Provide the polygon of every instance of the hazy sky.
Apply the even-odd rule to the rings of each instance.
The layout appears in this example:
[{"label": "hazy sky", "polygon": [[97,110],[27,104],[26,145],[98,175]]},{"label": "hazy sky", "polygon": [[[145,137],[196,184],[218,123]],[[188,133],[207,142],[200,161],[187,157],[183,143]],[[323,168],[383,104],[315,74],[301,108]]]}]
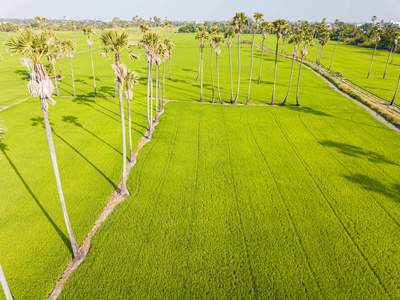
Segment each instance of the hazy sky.
[{"label": "hazy sky", "polygon": [[254,12],[262,12],[266,20],[272,20],[278,18],[282,18],[294,21],[300,20],[319,21],[325,17],[329,21],[333,21],[337,18],[344,21],[365,22],[370,22],[372,16],[377,15],[379,22],[382,18],[386,21],[392,20],[400,21],[400,0],[321,0],[280,0],[276,1],[254,0],[204,0],[200,1],[186,0],[87,0],[0,0],[1,6],[0,17],[7,18],[13,17],[20,18],[33,18],[38,15],[49,19],[53,18],[80,19],[97,19],[108,20],[118,17],[124,20],[130,20],[134,15],[147,19],[153,16],[160,17],[163,21],[166,16],[170,20],[194,20],[198,19],[213,20],[230,20],[236,12],[242,11],[252,17]]}]

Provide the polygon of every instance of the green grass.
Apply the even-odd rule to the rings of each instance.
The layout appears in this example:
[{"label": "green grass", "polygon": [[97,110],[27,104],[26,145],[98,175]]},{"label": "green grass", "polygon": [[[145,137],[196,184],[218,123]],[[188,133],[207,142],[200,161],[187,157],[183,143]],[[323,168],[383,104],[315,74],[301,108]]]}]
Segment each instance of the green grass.
[{"label": "green grass", "polygon": [[[71,257],[68,235],[64,222],[48,148],[39,100],[32,99],[3,111],[0,115],[7,127],[6,138],[0,144],[0,176],[1,180],[0,197],[0,260],[15,299],[42,299],[49,294]],[[71,223],[78,243],[82,242],[98,217],[122,176],[122,155],[121,130],[118,100],[108,99],[60,98],[54,107],[50,107],[49,113],[62,184]],[[146,110],[142,102],[134,101],[132,105],[133,131],[133,139],[135,146],[146,131]],[[0,287],[0,300],[4,297]]]},{"label": "green grass", "polygon": [[142,298],[256,298],[333,299],[338,298],[383,299],[400,297],[398,282],[400,255],[398,250],[400,213],[398,188],[400,143],[398,135],[359,109],[310,109],[302,108],[214,106],[184,103],[169,103],[152,141],[141,151],[128,183],[132,196],[120,205],[94,238],[89,255],[67,284],[61,299],[113,299]]},{"label": "green grass", "polygon": [[[368,80],[367,76],[373,52],[373,48],[366,48],[349,45],[343,43],[339,43],[335,55],[331,72],[340,72],[350,81],[368,91],[390,102],[394,95],[400,72],[400,54],[396,52],[392,66],[389,62],[386,78],[382,79],[385,69],[389,51],[377,50],[375,55],[370,77]],[[323,49],[321,64],[328,69],[330,64],[336,41],[330,41]],[[309,47],[307,59],[315,63],[318,50],[318,45],[313,47]],[[266,44],[269,48],[274,50],[276,45],[276,37],[270,34],[266,40]],[[287,53],[290,54],[293,46],[288,44]],[[279,52],[283,48],[279,46]]]}]

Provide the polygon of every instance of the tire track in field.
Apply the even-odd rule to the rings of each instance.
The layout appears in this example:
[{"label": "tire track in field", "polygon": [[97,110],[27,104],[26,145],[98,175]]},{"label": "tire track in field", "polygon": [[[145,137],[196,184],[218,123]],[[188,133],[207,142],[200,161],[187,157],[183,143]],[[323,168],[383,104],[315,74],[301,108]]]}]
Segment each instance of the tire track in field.
[{"label": "tire track in field", "polygon": [[274,118],[276,123],[279,127],[286,140],[301,163],[311,179],[325,200],[331,211],[338,221],[350,240],[356,248],[366,263],[370,270],[377,280],[378,282],[386,293],[391,296],[384,285],[382,281],[374,269],[366,256],[362,251],[359,245],[355,241],[346,227],[342,220],[337,213],[317,182],[316,181],[309,170],[307,163],[302,159],[295,148],[289,140],[281,125],[278,121],[274,113],[272,112]]},{"label": "tire track in field", "polygon": [[226,128],[226,121],[225,116],[222,110],[221,106],[219,106],[224,124],[223,129],[224,127],[225,136],[227,141],[228,147],[228,151],[229,165],[232,176],[232,179],[235,196],[236,204],[236,208],[239,219],[240,225],[242,232],[243,241],[245,248],[247,259],[249,266],[249,270],[253,287],[254,293],[254,297],[257,298],[258,296],[258,292],[254,274],[250,258],[250,254],[249,254],[247,238],[246,239],[245,232],[242,217],[239,207],[239,199],[235,182],[235,179],[232,165],[231,160],[231,156],[230,145],[228,136]]},{"label": "tire track in field", "polygon": [[[368,189],[365,184],[363,184],[356,176],[355,178],[358,183],[359,183],[375,202],[389,217],[395,224],[398,227],[400,227],[400,223],[393,217],[387,209],[382,206],[379,202],[371,193]],[[354,176],[355,174],[345,167],[343,163],[333,155],[331,151],[325,146],[321,145],[337,163],[349,174]],[[318,142],[318,140],[315,136],[308,128],[303,121],[301,117],[299,111],[298,116],[299,118],[304,127],[317,142]],[[372,163],[380,169],[376,164],[372,162]],[[331,125],[330,126],[333,128]],[[321,131],[320,132],[322,135]]]},{"label": "tire track in field", "polygon": [[257,147],[259,153],[263,159],[264,162],[267,167],[277,189],[279,193],[280,198],[284,206],[286,213],[291,225],[293,230],[297,237],[297,239],[304,257],[307,266],[319,291],[323,299],[323,293],[318,281],[317,282],[316,276],[312,268],[304,246],[302,242],[302,240],[299,234],[293,218],[291,215],[283,196],[276,181],[275,177],[274,177],[270,166],[255,137],[248,120],[248,114],[246,114],[246,121],[249,131],[250,132],[254,142]]}]

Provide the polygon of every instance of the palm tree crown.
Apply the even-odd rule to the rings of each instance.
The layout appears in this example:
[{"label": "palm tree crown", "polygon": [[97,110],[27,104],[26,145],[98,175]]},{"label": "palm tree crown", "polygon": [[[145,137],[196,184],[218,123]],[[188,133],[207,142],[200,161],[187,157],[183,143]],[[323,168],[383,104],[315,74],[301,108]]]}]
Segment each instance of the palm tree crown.
[{"label": "palm tree crown", "polygon": [[276,32],[278,40],[282,37],[282,32],[288,30],[289,26],[288,22],[286,20],[282,19],[278,19],[273,22],[273,28]]},{"label": "palm tree crown", "polygon": [[243,33],[245,28],[249,25],[248,17],[242,12],[238,13],[235,13],[237,14],[233,17],[231,25],[233,27],[237,34],[241,34]]}]

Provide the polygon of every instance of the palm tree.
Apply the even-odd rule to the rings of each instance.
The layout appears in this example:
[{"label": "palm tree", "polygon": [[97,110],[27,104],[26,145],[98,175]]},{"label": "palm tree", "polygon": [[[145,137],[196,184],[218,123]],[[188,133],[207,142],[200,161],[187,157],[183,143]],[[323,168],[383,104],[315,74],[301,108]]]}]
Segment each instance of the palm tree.
[{"label": "palm tree", "polygon": [[263,37],[261,53],[260,69],[259,74],[258,83],[259,85],[261,81],[262,63],[263,61],[264,45],[265,40],[269,33],[271,29],[271,26],[269,22],[264,22],[260,25],[262,32],[262,37]]},{"label": "palm tree", "polygon": [[[322,54],[324,46],[327,44],[330,38],[330,33],[328,29],[326,28],[326,31],[324,28],[319,35],[318,40],[319,38],[319,43],[321,46],[320,55],[319,53],[319,58],[317,58],[317,63],[320,67],[321,62]],[[327,27],[325,25],[323,26]]]},{"label": "palm tree", "polygon": [[301,60],[299,71],[297,86],[296,97],[296,106],[300,106],[299,101],[299,93],[300,81],[302,66],[304,57],[308,56],[307,55],[307,49],[309,45],[313,47],[313,38],[312,40],[313,34],[313,29],[308,26],[303,26],[303,30],[301,32],[301,39],[303,44],[303,48],[301,52],[302,57]]},{"label": "palm tree", "polygon": [[204,46],[204,41],[208,39],[208,34],[205,30],[203,31],[198,31],[198,33],[196,35],[196,39],[199,39],[200,41],[200,61],[201,85],[200,102],[203,102],[203,51],[205,44]]},{"label": "palm tree", "polygon": [[[72,26],[74,34],[75,45],[77,45],[76,40],[76,32],[75,34],[76,28],[76,20],[75,22],[74,20],[70,22]],[[77,48],[76,46],[75,53],[76,55],[77,53]]]},{"label": "palm tree", "polygon": [[371,72],[372,66],[372,65],[374,58],[377,47],[378,44],[381,39],[381,35],[383,32],[383,30],[381,29],[377,29],[377,27],[374,27],[373,35],[376,35],[376,42],[373,54],[371,61],[370,66],[368,73],[367,78],[369,78]]},{"label": "palm tree", "polygon": [[276,32],[277,38],[276,50],[275,57],[275,63],[274,78],[273,91],[271,104],[274,104],[275,97],[275,93],[276,77],[277,69],[278,51],[279,41],[282,37],[282,32],[284,32],[289,26],[288,22],[286,20],[282,19],[278,19],[273,22],[273,28]]},{"label": "palm tree", "polygon": [[[168,57],[168,53],[163,40],[163,42],[160,43],[157,49],[158,54],[162,65],[163,66],[162,83],[162,88],[160,89],[159,104],[160,111],[163,111],[164,109],[165,93],[165,59],[169,58]],[[161,84],[161,79],[159,79],[159,83],[160,86]],[[159,78],[162,76],[159,74]],[[160,74],[160,69],[159,67],[159,72]],[[161,97],[161,93],[162,91],[162,95]]]},{"label": "palm tree", "polygon": [[[217,83],[218,95],[220,103],[223,104],[220,93],[219,78],[219,69],[218,58],[221,53],[220,45],[225,43],[225,41],[222,37],[218,36],[215,36],[211,38],[214,45],[216,48],[215,53],[216,51],[216,57],[217,75]],[[213,101],[214,103],[214,98]]]},{"label": "palm tree", "polygon": [[286,96],[284,100],[281,105],[284,106],[289,96],[292,82],[292,78],[294,66],[295,57],[298,55],[298,49],[301,42],[301,36],[298,34],[292,35],[288,42],[294,44],[294,48],[292,52],[292,62],[290,78],[289,82],[288,91]]},{"label": "palm tree", "polygon": [[399,33],[396,33],[394,41],[395,45],[395,47],[393,53],[392,59],[390,64],[393,64],[394,57],[396,53],[397,49],[398,42],[400,35]]},{"label": "palm tree", "polygon": [[169,62],[169,80],[172,80],[171,73],[172,68],[171,65],[172,50],[176,49],[175,48],[175,46],[173,42],[167,39],[165,41],[164,39],[164,44],[168,52]]},{"label": "palm tree", "polygon": [[230,66],[230,70],[231,88],[231,99],[230,101],[232,105],[233,103],[233,87],[232,68],[232,61],[231,56],[232,40],[235,36],[234,32],[229,30],[225,32],[224,37],[227,42],[227,45],[229,53]]},{"label": "palm tree", "polygon": [[202,52],[202,48],[204,48],[204,39],[205,29],[203,26],[199,26],[197,29],[197,33],[195,37],[195,39],[199,39],[200,40],[199,55],[199,67],[197,76],[195,80],[196,81],[198,81],[200,73],[201,73],[201,68]]},{"label": "palm tree", "polygon": [[56,56],[59,61],[59,77],[61,80],[62,74],[62,70],[61,59],[63,59],[64,55],[65,49],[63,41],[58,41],[57,45],[56,43],[57,50],[57,54]]},{"label": "palm tree", "polygon": [[131,116],[130,101],[133,97],[133,93],[132,89],[134,84],[138,84],[139,82],[139,77],[137,73],[129,69],[128,68],[125,78],[125,91],[124,95],[127,100],[128,117],[129,129],[130,152],[130,158],[129,162],[132,163],[133,161],[133,149],[132,138],[131,127],[132,129],[131,122]]},{"label": "palm tree", "polygon": [[372,18],[373,25],[375,25],[375,21],[376,23],[377,18],[378,17],[374,16]]},{"label": "palm tree", "polygon": [[60,96],[58,86],[58,81],[56,73],[55,62],[56,56],[52,55],[49,55],[48,58],[49,62],[52,64],[53,68],[54,78],[56,90],[56,95],[59,97]]},{"label": "palm tree", "polygon": [[129,194],[126,185],[126,145],[125,124],[124,109],[122,93],[123,86],[125,78],[127,74],[127,69],[126,65],[122,61],[121,57],[121,53],[125,48],[130,50],[129,57],[134,56],[133,52],[135,51],[131,49],[132,44],[127,33],[113,30],[108,31],[104,31],[101,36],[102,44],[103,42],[104,47],[101,53],[101,56],[108,57],[108,53],[111,52],[114,54],[114,63],[112,67],[114,71],[118,85],[119,93],[119,99],[121,120],[122,134],[123,156],[123,173],[121,189],[121,194],[126,198]]},{"label": "palm tree", "polygon": [[139,28],[142,35],[143,35],[149,32],[150,30],[148,26],[144,24],[141,24]]},{"label": "palm tree", "polygon": [[[158,123],[158,116],[157,112],[159,111],[157,108],[157,104],[161,104],[160,103],[161,92],[159,88],[160,79],[159,81],[160,66],[162,62],[162,56],[167,49],[166,49],[165,45],[161,42],[156,46],[155,56],[154,61],[155,59],[156,83],[156,102],[155,109],[156,113],[155,116],[154,123]],[[161,109],[161,105],[159,105],[158,108]]]},{"label": "palm tree", "polygon": [[258,30],[260,21],[263,21],[263,14],[261,13],[257,13],[257,11],[254,15],[255,23],[252,24],[254,29],[252,42],[251,51],[251,62],[250,73],[249,82],[247,99],[246,104],[247,105],[249,104],[250,92],[252,76],[253,66],[253,62],[254,44],[256,32]]},{"label": "palm tree", "polygon": [[249,24],[248,17],[242,12],[238,13],[236,13],[236,14],[233,18],[231,24],[238,36],[238,86],[236,95],[233,104],[236,104],[238,99],[239,94],[240,82],[240,73],[241,69],[240,58],[240,37],[244,30],[248,25]]},{"label": "palm tree", "polygon": [[392,99],[391,103],[390,104],[392,107],[394,104],[395,100],[397,96],[398,89],[400,84],[400,75],[399,77],[395,93],[393,98]]},{"label": "palm tree", "polygon": [[336,50],[337,47],[341,37],[342,31],[341,25],[339,20],[337,20],[339,19],[335,20],[334,26],[338,28],[340,30],[339,33],[337,41],[335,45],[331,60],[330,65],[328,71],[329,73],[331,70],[331,69],[333,62],[334,57]]},{"label": "palm tree", "polygon": [[213,104],[215,101],[215,93],[213,77],[213,66],[212,59],[215,46],[213,39],[219,32],[219,30],[214,26],[210,28],[209,28],[208,32],[211,37],[210,48],[211,46],[211,56],[210,60],[211,70],[212,91],[213,91],[212,102]]},{"label": "palm tree", "polygon": [[87,44],[88,42],[90,52],[92,68],[94,84],[94,90],[96,99],[97,97],[96,82],[95,78],[95,74],[93,61],[92,50],[91,48],[93,44],[93,41],[91,37],[93,35],[95,35],[95,32],[94,32],[92,27],[84,27],[83,30],[84,35],[87,35],[88,37]]},{"label": "palm tree", "polygon": [[57,162],[55,149],[52,136],[52,132],[49,121],[48,114],[48,103],[54,105],[56,102],[50,97],[54,91],[54,87],[45,70],[41,60],[43,58],[56,55],[57,49],[55,45],[56,41],[53,33],[48,30],[34,30],[25,28],[8,37],[5,43],[11,53],[20,53],[27,57],[22,60],[27,66],[33,70],[32,75],[28,84],[28,89],[34,98],[39,96],[43,115],[48,143],[60,199],[65,221],[69,236],[74,257],[80,256],[81,252],[79,248],[71,227],[65,203]]},{"label": "palm tree", "polygon": [[67,57],[69,58],[71,70],[72,78],[73,91],[73,95],[74,97],[76,96],[75,89],[74,74],[73,70],[72,61],[73,53],[77,52],[76,51],[76,45],[72,40],[68,39],[63,41],[64,46],[67,52]]}]

